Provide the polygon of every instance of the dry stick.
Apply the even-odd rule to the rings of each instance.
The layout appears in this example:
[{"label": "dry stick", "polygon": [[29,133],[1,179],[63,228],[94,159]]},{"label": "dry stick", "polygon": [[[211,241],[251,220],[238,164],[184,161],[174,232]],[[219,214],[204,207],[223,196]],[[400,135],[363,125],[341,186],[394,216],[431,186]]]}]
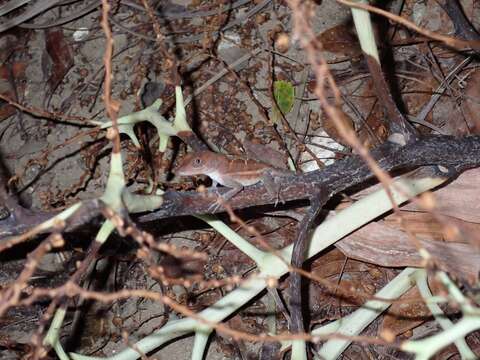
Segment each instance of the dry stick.
[{"label": "dry stick", "polygon": [[108,21],[110,6],[107,0],[102,0],[102,16],[101,25],[106,37],[106,41],[104,57],[105,75],[104,82],[105,86],[104,93],[104,100],[107,113],[112,122],[112,129],[110,136],[106,135],[113,143],[112,154],[120,154],[121,147],[120,144],[120,138],[117,119],[117,115],[119,107],[118,103],[112,100],[111,93],[112,69],[112,63],[111,63],[113,52],[113,40],[111,30]]},{"label": "dry stick", "polygon": [[174,86],[180,85],[181,81],[180,76],[178,72],[178,67],[177,60],[174,54],[171,53],[166,46],[166,39],[165,35],[161,31],[161,27],[152,9],[147,0],[142,0],[142,3],[152,23],[153,28],[156,35],[156,43],[165,59],[165,64],[167,65],[167,69],[169,73],[169,80]]},{"label": "dry stick", "polygon": [[90,122],[90,119],[78,116],[71,116],[65,115],[61,113],[51,112],[46,111],[42,109],[33,107],[29,107],[22,105],[4,94],[0,94],[0,98],[9,104],[15,107],[19,110],[30,114],[33,116],[52,120],[72,125],[81,127],[86,126],[97,126],[99,125]]},{"label": "dry stick", "polygon": [[36,249],[27,255],[27,260],[23,269],[16,280],[11,285],[4,288],[1,294],[0,301],[0,318],[4,315],[9,308],[19,303],[21,298],[22,292],[27,285],[29,280],[35,271],[41,258],[49,251],[58,240],[58,238],[62,239],[60,233],[54,232],[47,239],[43,240],[41,244],[36,247]]},{"label": "dry stick", "polygon": [[[61,296],[53,298],[52,302],[49,306],[47,311],[43,315],[40,324],[32,341],[36,347],[34,355],[35,359],[44,357],[37,357],[42,354],[43,342],[39,340],[48,322],[55,313],[55,310],[59,304],[61,304],[59,310],[66,311],[70,298]],[[75,272],[70,278],[69,281],[75,283],[82,284],[85,279],[91,272],[94,268],[96,263],[95,259],[102,245],[96,241],[92,241],[92,242],[87,250],[85,257]],[[76,324],[81,318],[76,314],[79,314],[78,310],[75,312],[72,329],[76,329]],[[81,299],[77,306],[80,310],[86,299]]]},{"label": "dry stick", "polygon": [[127,289],[114,292],[104,293],[86,290],[74,283],[69,281],[65,284],[54,289],[48,288],[34,288],[30,296],[21,300],[20,305],[25,306],[29,306],[39,299],[47,297],[51,297],[68,296],[68,297],[79,296],[86,299],[95,300],[105,303],[137,297],[159,301],[170,307],[179,313],[198,321],[199,323],[204,324],[221,333],[232,336],[237,339],[241,339],[253,342],[276,342],[286,340],[298,340],[317,341],[325,339],[341,339],[353,341],[363,344],[369,344],[388,345],[392,347],[398,348],[398,345],[392,343],[382,339],[365,336],[349,336],[341,334],[316,335],[304,334],[291,334],[287,333],[276,335],[268,335],[264,334],[258,335],[233,329],[221,322],[218,323],[205,318],[189,308],[188,306],[179,304],[167,296],[156,292],[140,289]]}]

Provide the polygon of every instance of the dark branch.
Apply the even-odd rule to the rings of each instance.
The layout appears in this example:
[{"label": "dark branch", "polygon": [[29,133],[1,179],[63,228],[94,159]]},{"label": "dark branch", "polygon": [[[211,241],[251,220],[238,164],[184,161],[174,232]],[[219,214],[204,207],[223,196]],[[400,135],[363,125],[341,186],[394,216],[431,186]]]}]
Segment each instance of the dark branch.
[{"label": "dark branch", "polygon": [[[433,165],[442,165],[460,171],[480,165],[480,136],[469,136],[461,138],[450,136],[431,136],[402,147],[387,142],[371,152],[373,157],[385,171],[402,168],[413,169],[420,166]],[[278,178],[281,198],[287,201],[310,199],[319,187],[323,187],[327,192],[335,194],[355,185],[360,184],[373,177],[369,168],[359,156],[353,156],[344,160],[340,160],[325,168],[304,174]],[[167,191],[164,195],[164,203],[162,207],[154,212],[138,217],[139,222],[153,221],[162,218],[203,213],[210,213],[209,208],[217,198],[216,194],[208,191],[203,194],[194,191],[180,192]],[[228,202],[234,210],[255,206],[273,204],[277,201],[276,197],[269,194],[262,184],[247,187]],[[226,189],[219,189],[220,195]],[[446,177],[453,174],[445,174]]]},{"label": "dark branch", "polygon": [[[298,227],[299,230],[297,239],[294,243],[291,261],[291,265],[296,268],[301,268],[305,260],[310,230],[323,206],[329,198],[331,196],[326,191],[322,191],[323,189],[319,188],[316,194],[312,198],[310,202],[311,206],[303,218]],[[304,319],[302,312],[302,298],[301,294],[302,290],[302,276],[297,272],[293,272],[291,277],[290,294],[291,327],[290,330],[293,333],[301,333],[305,332]]]},{"label": "dark branch", "polygon": [[[441,165],[459,171],[480,166],[480,135],[458,138],[451,136],[431,136],[402,147],[389,143],[384,144],[372,151],[372,155],[383,169],[387,171],[402,168],[406,170],[428,165]],[[287,201],[310,199],[320,186],[329,193],[335,194],[355,185],[361,184],[374,176],[369,168],[359,156],[353,156],[346,159],[337,161],[332,165],[317,171],[278,179],[281,198]],[[193,191],[182,192],[168,191],[164,195],[164,204],[156,211],[137,217],[137,221],[147,222],[165,218],[203,213],[210,213],[209,208],[218,196],[212,192],[207,192],[203,194]],[[245,189],[228,201],[234,210],[261,205],[275,204],[278,197],[270,195],[263,185],[258,184]],[[29,227],[37,225],[48,216],[53,216],[59,212],[53,212],[37,217],[33,217],[26,227],[24,223],[0,221],[0,236],[19,234]],[[92,219],[92,213],[79,216],[69,222],[67,230],[71,230],[77,226],[85,224]],[[445,174],[446,178],[454,174]],[[220,194],[226,189],[219,189]]]}]

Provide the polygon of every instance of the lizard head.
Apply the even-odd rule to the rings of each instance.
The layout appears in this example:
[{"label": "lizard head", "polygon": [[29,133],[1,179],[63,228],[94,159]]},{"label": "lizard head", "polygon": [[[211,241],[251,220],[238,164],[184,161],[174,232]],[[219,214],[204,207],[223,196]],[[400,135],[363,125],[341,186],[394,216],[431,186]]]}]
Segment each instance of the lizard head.
[{"label": "lizard head", "polygon": [[175,173],[180,176],[199,175],[208,175],[208,174],[212,168],[211,152],[207,151],[203,151],[187,155],[183,160],[179,167],[175,168]]}]

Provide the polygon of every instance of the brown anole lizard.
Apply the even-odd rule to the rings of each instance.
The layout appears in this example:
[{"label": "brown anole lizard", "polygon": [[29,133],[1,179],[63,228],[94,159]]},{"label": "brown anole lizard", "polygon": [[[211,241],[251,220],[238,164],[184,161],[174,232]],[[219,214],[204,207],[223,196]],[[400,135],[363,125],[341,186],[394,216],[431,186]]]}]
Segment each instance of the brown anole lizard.
[{"label": "brown anole lizard", "polygon": [[289,176],[295,173],[283,169],[275,168],[267,164],[250,159],[246,159],[231,157],[221,154],[209,151],[202,151],[187,155],[181,164],[174,172],[178,175],[184,176],[199,175],[206,175],[212,179],[214,188],[218,184],[231,188],[222,198],[225,202],[230,199],[241,191],[243,187],[253,185],[262,182],[270,195],[280,196],[279,187],[276,183],[275,179],[282,176]]},{"label": "brown anole lizard", "polygon": [[[290,176],[294,174],[293,172],[275,167],[252,159],[233,158],[225,155],[216,153],[209,151],[200,151],[186,156],[180,165],[175,169],[175,173],[180,176],[201,175],[209,176],[213,182],[213,186],[216,187],[217,183],[232,189],[222,197],[225,201],[231,198],[243,189],[243,187],[253,185],[262,182],[271,196],[277,196],[277,201],[280,196],[279,187],[274,180],[278,177],[283,176]],[[290,321],[287,311],[284,306],[275,289],[268,288],[278,306],[282,311],[288,320]],[[218,202],[213,205],[219,205]]]}]

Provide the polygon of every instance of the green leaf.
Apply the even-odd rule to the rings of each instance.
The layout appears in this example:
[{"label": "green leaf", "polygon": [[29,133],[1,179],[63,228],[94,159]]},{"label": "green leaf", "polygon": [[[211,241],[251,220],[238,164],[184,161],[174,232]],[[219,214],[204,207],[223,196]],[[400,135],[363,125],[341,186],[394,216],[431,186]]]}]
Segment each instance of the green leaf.
[{"label": "green leaf", "polygon": [[295,97],[295,90],[293,86],[290,82],[281,80],[279,81],[275,81],[273,85],[274,91],[274,97],[278,108],[284,115],[291,111],[294,103]]}]

